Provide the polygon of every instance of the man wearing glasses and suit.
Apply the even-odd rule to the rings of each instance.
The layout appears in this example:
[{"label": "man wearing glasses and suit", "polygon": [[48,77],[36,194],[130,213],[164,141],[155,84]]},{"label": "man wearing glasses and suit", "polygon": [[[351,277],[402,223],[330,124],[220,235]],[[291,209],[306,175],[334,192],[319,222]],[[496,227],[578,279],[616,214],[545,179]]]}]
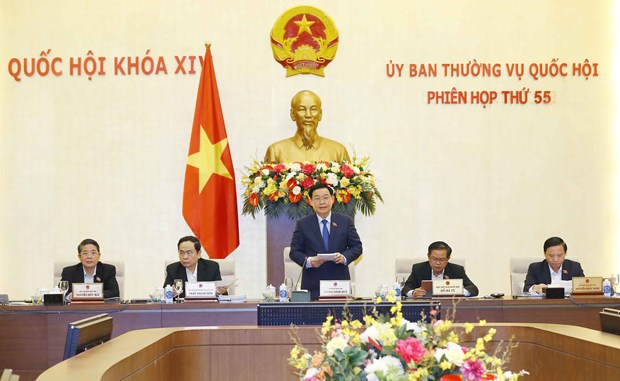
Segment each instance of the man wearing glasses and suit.
[{"label": "man wearing glasses and suit", "polygon": [[464,296],[477,296],[479,292],[478,289],[468,277],[465,272],[464,267],[456,264],[449,263],[452,250],[449,245],[442,241],[438,241],[430,244],[427,255],[429,260],[412,265],[412,271],[403,288],[402,293],[408,297],[419,298],[425,296],[426,292],[421,286],[423,280],[456,279],[463,279]]}]

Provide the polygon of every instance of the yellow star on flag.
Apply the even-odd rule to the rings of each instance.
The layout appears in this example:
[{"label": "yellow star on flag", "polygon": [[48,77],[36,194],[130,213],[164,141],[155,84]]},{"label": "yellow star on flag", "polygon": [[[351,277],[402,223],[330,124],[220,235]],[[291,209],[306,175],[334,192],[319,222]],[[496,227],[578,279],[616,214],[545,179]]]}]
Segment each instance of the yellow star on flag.
[{"label": "yellow star on flag", "polygon": [[294,22],[299,28],[297,36],[298,35],[299,35],[305,31],[307,31],[311,36],[312,34],[310,27],[316,22],[314,21],[308,21],[305,14],[304,13],[302,20],[300,21],[294,21]]},{"label": "yellow star on flag", "polygon": [[188,157],[187,164],[193,167],[198,168],[199,172],[199,193],[201,193],[213,173],[229,179],[233,179],[231,175],[221,159],[222,154],[228,144],[227,138],[223,139],[215,144],[211,144],[210,140],[207,135],[201,124],[200,131],[200,150]]}]

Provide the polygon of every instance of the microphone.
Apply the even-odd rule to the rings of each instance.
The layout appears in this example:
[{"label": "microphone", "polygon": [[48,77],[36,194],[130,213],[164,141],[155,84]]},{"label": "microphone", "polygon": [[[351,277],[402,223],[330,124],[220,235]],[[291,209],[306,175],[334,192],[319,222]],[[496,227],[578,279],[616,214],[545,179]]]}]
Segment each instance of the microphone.
[{"label": "microphone", "polygon": [[301,267],[301,271],[300,272],[296,283],[292,291],[297,291],[298,289],[299,283],[301,279],[303,272],[304,268],[305,269],[307,261],[308,261],[308,257],[305,257],[304,261]]}]

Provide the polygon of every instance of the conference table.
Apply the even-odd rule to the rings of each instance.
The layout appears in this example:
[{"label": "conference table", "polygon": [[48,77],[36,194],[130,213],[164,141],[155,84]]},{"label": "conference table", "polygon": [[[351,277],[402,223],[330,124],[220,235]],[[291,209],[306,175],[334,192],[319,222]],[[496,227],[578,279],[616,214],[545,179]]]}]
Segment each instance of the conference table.
[{"label": "conference table", "polygon": [[[33,380],[45,370],[62,361],[68,323],[101,313],[107,313],[114,318],[113,338],[131,331],[149,328],[222,326],[258,326],[258,308],[269,304],[257,300],[239,304],[208,302],[189,302],[178,304],[75,304],[60,306],[26,305],[0,305],[0,326],[2,330],[0,337],[0,369],[10,368],[24,380]],[[432,302],[441,303],[441,317],[457,322],[477,322],[481,319],[495,323],[548,323],[574,325],[600,331],[599,312],[605,307],[620,308],[620,298],[604,298],[600,296],[576,296],[570,299],[539,299],[517,298],[483,299],[461,298],[433,299]],[[372,300],[356,300],[356,303],[374,304]],[[291,308],[290,303],[276,303],[284,308]],[[417,301],[403,301],[404,308]],[[320,306],[321,301],[307,304]]]}]

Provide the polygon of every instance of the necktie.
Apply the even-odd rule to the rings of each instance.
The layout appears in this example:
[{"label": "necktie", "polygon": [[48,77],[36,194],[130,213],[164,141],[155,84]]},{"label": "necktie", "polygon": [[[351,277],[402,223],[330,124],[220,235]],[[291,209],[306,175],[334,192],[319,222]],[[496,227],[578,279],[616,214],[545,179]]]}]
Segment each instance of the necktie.
[{"label": "necktie", "polygon": [[329,249],[328,250],[329,244],[329,231],[327,227],[328,220],[324,219],[321,221],[323,225],[322,232],[322,236],[325,249],[326,254],[327,253]]}]

